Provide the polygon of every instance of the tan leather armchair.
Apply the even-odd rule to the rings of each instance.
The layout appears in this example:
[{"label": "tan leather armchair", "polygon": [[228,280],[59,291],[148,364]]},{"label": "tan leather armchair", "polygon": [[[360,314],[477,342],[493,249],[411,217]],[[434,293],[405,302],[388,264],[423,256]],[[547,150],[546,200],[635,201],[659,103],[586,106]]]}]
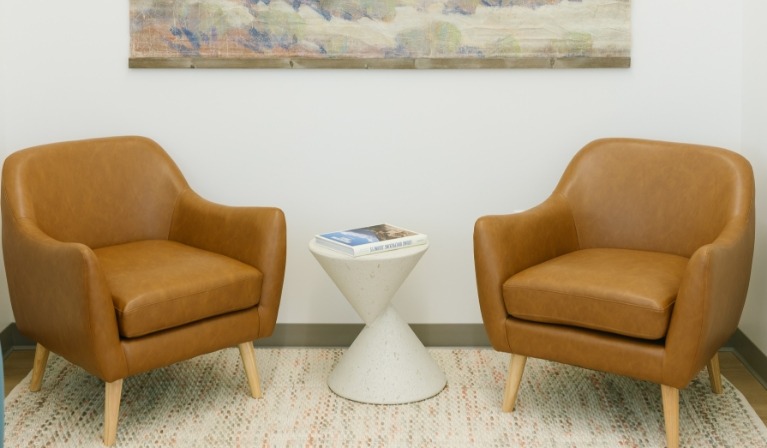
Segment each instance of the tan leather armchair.
[{"label": "tan leather armchair", "polygon": [[37,343],[30,389],[39,391],[50,350],[106,382],[104,444],[115,443],[122,382],[127,377],[232,346],[238,346],[253,398],[261,395],[252,341],[272,335],[282,292],[286,253],[286,225],[282,210],[268,207],[229,207],[205,201],[192,190],[175,164],[157,143],[142,137],[120,137],[58,143],[30,148],[14,153],[5,160],[2,175],[2,243],[11,302],[18,330]]},{"label": "tan leather armchair", "polygon": [[502,408],[506,413],[513,410],[527,357],[540,358],[661,384],[668,447],[677,447],[679,442],[679,393],[704,366],[708,366],[713,392],[722,393],[717,351],[736,330],[744,304],[750,277],[754,240],[754,181],[751,166],[742,156],[723,149],[686,144],[626,139],[603,139],[588,144],[574,157],[552,194],[541,205],[517,214],[480,217],[474,227],[474,253],[478,293],[484,325],[494,349],[512,354]]}]

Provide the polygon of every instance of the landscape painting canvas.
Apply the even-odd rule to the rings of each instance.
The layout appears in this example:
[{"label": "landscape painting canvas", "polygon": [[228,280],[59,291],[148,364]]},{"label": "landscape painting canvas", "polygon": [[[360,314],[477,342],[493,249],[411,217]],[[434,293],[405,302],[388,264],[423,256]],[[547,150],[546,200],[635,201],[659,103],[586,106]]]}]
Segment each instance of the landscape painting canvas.
[{"label": "landscape painting canvas", "polygon": [[331,68],[524,68],[630,67],[631,41],[631,0],[130,0],[130,22],[131,44],[129,66],[136,68],[168,67]]}]

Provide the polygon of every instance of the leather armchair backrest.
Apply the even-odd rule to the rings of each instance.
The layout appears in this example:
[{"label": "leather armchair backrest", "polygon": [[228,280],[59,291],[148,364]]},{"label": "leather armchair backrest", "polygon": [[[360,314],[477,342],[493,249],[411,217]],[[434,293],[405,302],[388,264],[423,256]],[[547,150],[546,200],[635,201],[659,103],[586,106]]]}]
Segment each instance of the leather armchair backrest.
[{"label": "leather armchair backrest", "polygon": [[6,203],[15,221],[31,220],[45,233],[57,240],[82,243],[93,248],[146,239],[167,239],[175,205],[181,192],[188,188],[188,184],[176,165],[156,142],[142,137],[115,137],[50,144],[22,150],[9,156],[4,163],[2,181]]},{"label": "leather armchair backrest", "polygon": [[747,220],[753,203],[754,187],[752,170],[748,161],[736,153],[718,148],[697,145],[628,139],[602,139],[590,143],[575,156],[566,170],[553,194],[563,196],[570,205],[581,248],[612,247],[667,252],[689,257],[699,247],[713,241],[732,219]]}]

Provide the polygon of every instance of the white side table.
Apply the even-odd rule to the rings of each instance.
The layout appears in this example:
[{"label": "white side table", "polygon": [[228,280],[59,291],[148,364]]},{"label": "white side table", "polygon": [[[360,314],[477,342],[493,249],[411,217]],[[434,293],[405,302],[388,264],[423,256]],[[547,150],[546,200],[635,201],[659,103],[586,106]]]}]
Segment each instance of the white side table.
[{"label": "white side table", "polygon": [[423,245],[363,256],[355,258],[320,246],[311,240],[308,248],[366,324],[364,328],[343,356],[328,378],[328,384],[331,390],[341,397],[360,402],[382,404],[398,404],[419,401],[436,395],[446,386],[446,377],[416,335],[390,304],[392,298],[429,246]]}]

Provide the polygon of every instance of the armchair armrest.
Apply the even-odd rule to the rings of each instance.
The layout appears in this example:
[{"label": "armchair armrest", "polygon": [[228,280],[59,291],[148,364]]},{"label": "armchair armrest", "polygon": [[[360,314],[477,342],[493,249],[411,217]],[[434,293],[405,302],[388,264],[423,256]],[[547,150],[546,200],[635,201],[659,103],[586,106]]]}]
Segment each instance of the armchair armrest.
[{"label": "armchair armrest", "polygon": [[257,268],[263,275],[262,293],[259,304],[259,314],[261,318],[258,337],[266,337],[272,334],[277,317],[283,284],[286,256],[286,226],[284,214],[279,208],[269,207],[236,207],[217,204],[204,199],[191,190],[186,190],[181,196],[173,217],[169,238],[185,244],[231,257]]},{"label": "armchair armrest", "polygon": [[495,349],[509,352],[509,348],[505,330],[505,323],[507,316],[502,295],[502,284],[511,276],[531,266],[577,249],[578,243],[577,234],[569,206],[561,196],[552,196],[538,206],[520,213],[505,215],[483,216],[476,221],[474,231],[474,252],[476,279],[481,310],[490,341]]},{"label": "armchair armrest", "polygon": [[20,332],[100,378],[109,382],[125,377],[127,373],[127,363],[121,346],[111,294],[96,257],[90,248],[82,244],[58,241],[45,234],[35,223],[27,219],[15,220],[4,214],[3,231],[3,254],[6,261],[6,273],[16,321]]},{"label": "armchair armrest", "polygon": [[[747,218],[730,222],[714,242],[699,248],[691,257],[681,284],[673,312],[666,341],[666,358],[664,362],[664,384],[673,386],[686,378],[691,378],[736,331],[745,302],[751,272],[755,229],[753,205]],[[687,386],[681,383],[674,386],[679,388]]]}]

